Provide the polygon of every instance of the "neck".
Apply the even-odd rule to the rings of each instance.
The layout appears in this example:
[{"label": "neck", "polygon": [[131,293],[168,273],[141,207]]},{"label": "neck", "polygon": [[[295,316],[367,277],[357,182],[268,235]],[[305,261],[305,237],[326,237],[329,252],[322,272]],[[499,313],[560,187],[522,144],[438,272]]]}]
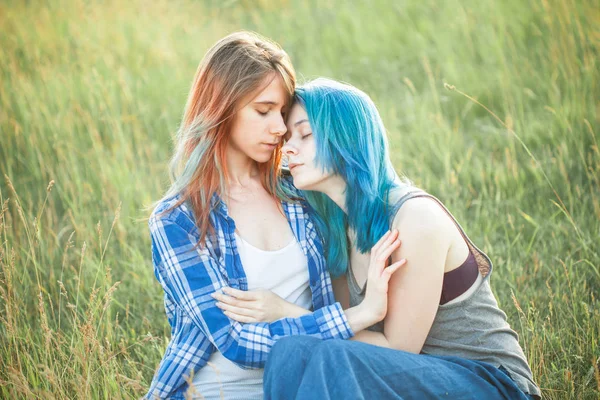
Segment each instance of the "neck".
[{"label": "neck", "polygon": [[253,160],[240,151],[228,145],[226,152],[226,161],[228,173],[228,181],[226,182],[228,186],[243,186],[257,178],[259,174],[257,162]]},{"label": "neck", "polygon": [[328,196],[332,200],[347,214],[346,203],[346,190],[347,186],[343,178],[337,175],[334,175],[322,183],[322,188],[317,189]]}]

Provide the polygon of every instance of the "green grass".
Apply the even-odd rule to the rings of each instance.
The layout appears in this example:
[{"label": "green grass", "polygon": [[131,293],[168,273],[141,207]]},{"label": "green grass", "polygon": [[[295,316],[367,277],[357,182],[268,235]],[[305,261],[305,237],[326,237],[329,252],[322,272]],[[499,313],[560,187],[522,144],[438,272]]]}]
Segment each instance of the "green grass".
[{"label": "green grass", "polygon": [[[491,257],[496,268],[492,280],[497,299],[516,330],[546,399],[591,399],[600,398],[600,160],[600,8],[592,0],[418,1],[325,1],[114,1],[60,0],[51,3],[0,1],[0,207],[0,398],[135,398],[144,394],[171,334],[162,307],[162,291],[153,274],[144,208],[160,197],[168,183],[166,166],[171,153],[171,137],[177,127],[196,66],[209,46],[232,30],[251,29],[277,40],[288,51],[302,79],[327,76],[350,82],[369,93],[377,103],[389,132],[394,164],[416,183],[443,200],[473,238]],[[445,82],[487,106],[506,127],[480,106],[455,91],[444,89]]]}]

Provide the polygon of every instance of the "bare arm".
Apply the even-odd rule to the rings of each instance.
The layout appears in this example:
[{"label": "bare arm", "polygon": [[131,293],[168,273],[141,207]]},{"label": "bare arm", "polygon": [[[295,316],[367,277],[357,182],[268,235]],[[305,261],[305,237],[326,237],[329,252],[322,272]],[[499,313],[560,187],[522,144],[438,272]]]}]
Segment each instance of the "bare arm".
[{"label": "bare arm", "polygon": [[[382,320],[387,313],[388,304],[388,285],[391,277],[399,268],[405,264],[406,260],[400,259],[386,268],[387,260],[400,245],[397,231],[386,233],[374,247],[371,252],[367,292],[362,303],[354,307],[348,308],[343,311],[353,332],[358,332]],[[230,288],[223,288],[224,294],[216,293],[212,296],[219,301],[216,306],[223,310],[225,315],[234,320],[243,323],[251,323],[277,320],[298,313],[302,315],[311,313],[288,302],[270,291],[242,291]]]},{"label": "bare arm", "polygon": [[387,338],[383,333],[371,331],[365,329],[361,331],[356,333],[353,337],[348,340],[358,341],[375,345],[382,347],[391,348],[391,346]]},{"label": "bare arm", "polygon": [[[260,315],[256,318],[260,321],[270,321],[278,319],[284,316],[286,317],[297,318],[311,313],[311,311],[295,304],[284,300],[271,291],[267,290],[256,290],[249,292],[243,292],[228,288],[223,289],[225,294],[241,299],[259,301],[270,306],[263,315]],[[344,310],[350,309],[349,292],[347,281],[345,275],[331,280],[332,284],[335,300],[339,302]]]},{"label": "bare arm", "polygon": [[392,255],[392,261],[403,258],[408,260],[406,266],[391,278],[388,296],[388,312],[385,318],[385,325],[383,333],[365,331],[357,333],[353,339],[381,346],[417,353],[421,351],[434,319],[438,308],[443,278],[445,262],[453,233],[453,223],[444,211],[430,199],[414,199],[408,201],[400,211],[394,221],[394,228],[399,229],[403,246]]}]

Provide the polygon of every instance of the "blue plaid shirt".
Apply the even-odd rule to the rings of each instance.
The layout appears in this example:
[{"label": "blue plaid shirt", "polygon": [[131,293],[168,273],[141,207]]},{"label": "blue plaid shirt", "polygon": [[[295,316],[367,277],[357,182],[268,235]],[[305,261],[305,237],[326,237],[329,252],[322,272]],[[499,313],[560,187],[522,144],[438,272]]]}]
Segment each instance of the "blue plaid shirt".
[{"label": "blue plaid shirt", "polygon": [[166,213],[159,215],[176,203],[179,196],[164,200],[156,207],[149,220],[155,276],[163,287],[165,309],[171,328],[172,337],[145,398],[150,399],[162,398],[183,399],[189,384],[189,377],[205,365],[213,352],[219,351],[227,358],[244,368],[263,368],[271,348],[279,338],[294,335],[308,335],[324,339],[345,339],[354,336],[340,304],[335,302],[329,275],[326,269],[322,245],[312,222],[308,216],[306,206],[300,203],[282,202],[283,209],[293,232],[307,257],[314,313],[297,318],[286,318],[270,323],[241,324],[229,318],[216,306],[211,294],[227,286],[247,291],[247,281],[234,238],[235,224],[228,214],[225,204],[215,195],[212,200],[210,218],[215,230],[214,234],[207,235],[206,246],[199,248],[195,246],[199,239],[199,233],[191,210],[185,203]]}]

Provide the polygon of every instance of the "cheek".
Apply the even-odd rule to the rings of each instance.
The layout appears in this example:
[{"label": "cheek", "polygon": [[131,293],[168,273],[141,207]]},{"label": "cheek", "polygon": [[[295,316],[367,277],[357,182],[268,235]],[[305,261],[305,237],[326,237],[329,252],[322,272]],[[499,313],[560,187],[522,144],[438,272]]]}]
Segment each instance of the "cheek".
[{"label": "cheek", "polygon": [[240,111],[234,124],[234,128],[232,131],[232,137],[236,142],[249,144],[261,138],[265,123],[261,116],[257,114],[254,110],[249,110],[245,109]]},{"label": "cheek", "polygon": [[306,159],[310,161],[313,165],[316,163],[316,145],[312,136],[310,138],[306,139],[307,141],[303,147],[303,149]]},{"label": "cheek", "polygon": [[306,165],[309,165],[313,173],[313,175],[317,175],[321,173],[321,169],[317,168],[316,157],[316,150],[314,144],[308,143],[303,148],[303,159],[307,161],[305,161]]},{"label": "cheek", "polygon": [[325,176],[322,170],[313,163],[311,162],[305,162],[302,168],[299,172],[298,177],[304,184],[313,184],[318,182],[322,180]]},{"label": "cheek", "polygon": [[311,168],[304,168],[302,172],[297,174],[294,178],[294,183],[299,189],[308,190],[318,190],[320,184],[324,179],[323,175],[320,170],[315,169]]},{"label": "cheek", "polygon": [[304,164],[307,165],[307,178],[313,183],[317,183],[325,180],[334,174],[327,170],[323,170],[322,166],[318,165],[315,159],[315,155],[313,154],[309,161]]}]

